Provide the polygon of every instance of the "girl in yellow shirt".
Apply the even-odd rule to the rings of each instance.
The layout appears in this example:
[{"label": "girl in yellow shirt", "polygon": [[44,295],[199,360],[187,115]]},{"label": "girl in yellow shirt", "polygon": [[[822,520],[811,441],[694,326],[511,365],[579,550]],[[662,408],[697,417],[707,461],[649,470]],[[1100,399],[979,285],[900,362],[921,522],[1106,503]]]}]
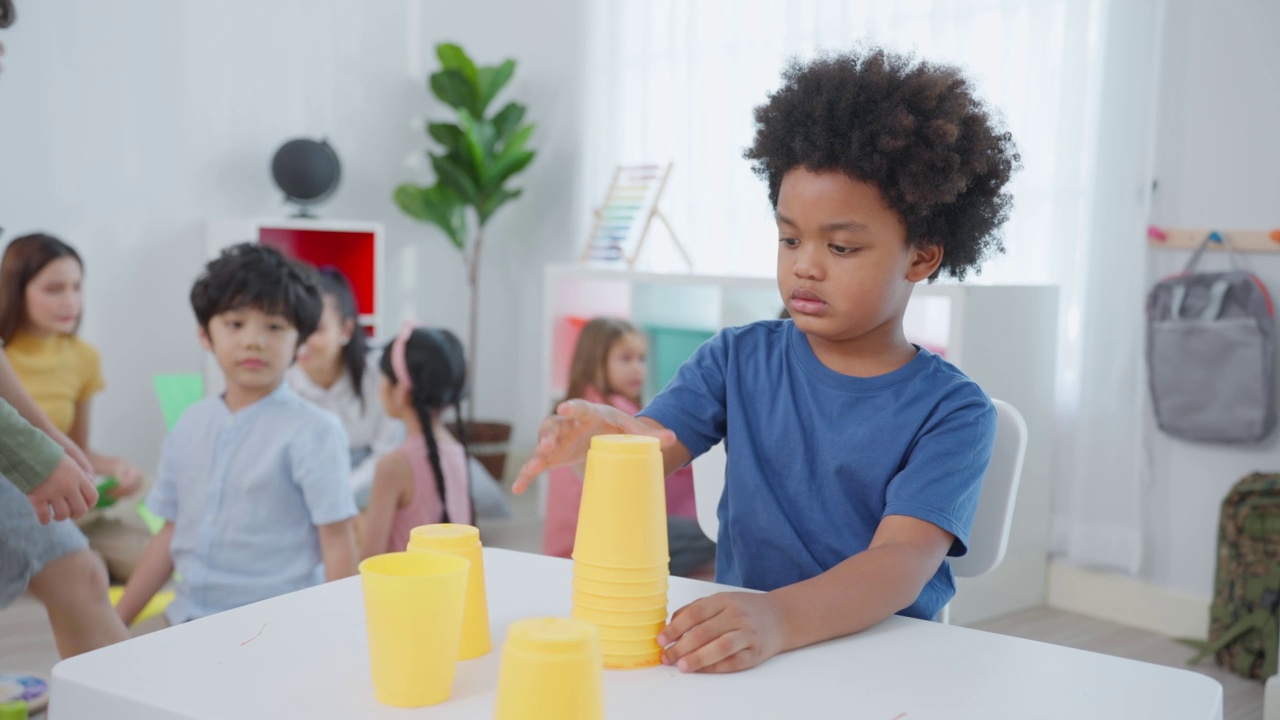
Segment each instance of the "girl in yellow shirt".
[{"label": "girl in yellow shirt", "polygon": [[[96,474],[115,477],[118,483],[107,495],[119,499],[136,493],[143,483],[143,473],[129,460],[97,453],[89,445],[91,398],[105,387],[98,351],[76,335],[83,310],[82,288],[83,264],[77,252],[69,245],[47,234],[33,234],[15,238],[6,248],[0,264],[0,339],[21,383],[52,422],[86,452]],[[113,560],[110,552],[103,551],[113,575],[127,575],[136,560]],[[91,545],[95,545],[93,528],[85,526]]]}]

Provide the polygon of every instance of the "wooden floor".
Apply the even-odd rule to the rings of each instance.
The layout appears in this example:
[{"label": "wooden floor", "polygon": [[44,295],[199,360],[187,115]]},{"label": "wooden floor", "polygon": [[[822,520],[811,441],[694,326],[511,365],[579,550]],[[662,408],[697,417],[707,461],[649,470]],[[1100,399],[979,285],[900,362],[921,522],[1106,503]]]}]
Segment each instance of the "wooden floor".
[{"label": "wooden floor", "polygon": [[[1061,611],[1045,608],[978,624],[978,629],[1185,669],[1192,651],[1170,639],[1148,632]],[[0,611],[0,672],[32,672],[47,676],[59,658],[42,607],[29,597],[23,597],[7,609]],[[490,546],[537,552],[541,543],[541,524],[537,521],[533,493],[516,499],[515,516],[512,520],[493,523],[485,527],[485,543]],[[1225,699],[1225,720],[1259,720],[1262,716],[1262,683],[1240,678],[1208,662],[1191,669],[1211,676],[1223,684]]]}]

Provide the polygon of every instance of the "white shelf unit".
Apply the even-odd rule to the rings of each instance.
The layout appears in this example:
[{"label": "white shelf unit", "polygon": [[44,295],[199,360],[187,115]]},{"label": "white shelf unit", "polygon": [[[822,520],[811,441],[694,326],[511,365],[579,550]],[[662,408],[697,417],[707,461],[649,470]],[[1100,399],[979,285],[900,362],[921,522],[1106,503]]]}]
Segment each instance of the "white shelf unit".
[{"label": "white shelf unit", "polygon": [[[1058,288],[1050,286],[993,286],[942,284],[917,286],[904,321],[909,340],[943,354],[984,388],[989,395],[1010,402],[1023,414],[1029,429],[1027,453],[1007,555],[999,568],[984,577],[958,580],[959,590],[951,606],[952,623],[964,624],[1044,605],[1049,536],[1050,474],[1058,312]],[[572,347],[564,341],[570,317],[622,316],[643,327],[660,326],[708,332],[777,316],[783,307],[774,279],[686,274],[662,274],[564,264],[547,266],[544,271],[541,383],[549,407],[564,394],[563,381]]]}]

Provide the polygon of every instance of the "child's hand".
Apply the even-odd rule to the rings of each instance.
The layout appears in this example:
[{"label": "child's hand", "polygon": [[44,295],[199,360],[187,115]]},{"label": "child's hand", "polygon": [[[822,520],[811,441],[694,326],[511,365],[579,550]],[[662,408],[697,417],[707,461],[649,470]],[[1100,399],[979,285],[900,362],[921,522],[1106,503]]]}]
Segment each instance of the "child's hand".
[{"label": "child's hand", "polygon": [[78,518],[95,505],[98,499],[98,493],[88,473],[69,455],[64,454],[47,479],[27,494],[41,525],[47,524],[52,520],[64,520],[70,518]]},{"label": "child's hand", "polygon": [[669,430],[656,428],[611,406],[575,399],[563,402],[556,408],[556,414],[544,420],[540,426],[538,434],[539,439],[531,457],[521,468],[512,487],[513,493],[521,493],[537,475],[550,468],[584,461],[590,446],[590,438],[596,435],[621,433],[655,436],[664,448],[675,441],[675,435]]},{"label": "child's hand", "polygon": [[683,672],[706,672],[719,673],[734,672],[756,666],[782,651],[784,639],[782,612],[774,596],[767,594],[731,592],[717,594],[694,602],[677,611],[669,624],[659,634],[656,641],[665,648],[661,661],[667,665],[675,665]]},{"label": "child's hand", "polygon": [[142,484],[144,476],[140,469],[126,460],[121,459],[116,462],[112,474],[118,481],[118,485],[107,492],[110,497],[120,499],[132,495],[138,491]]}]

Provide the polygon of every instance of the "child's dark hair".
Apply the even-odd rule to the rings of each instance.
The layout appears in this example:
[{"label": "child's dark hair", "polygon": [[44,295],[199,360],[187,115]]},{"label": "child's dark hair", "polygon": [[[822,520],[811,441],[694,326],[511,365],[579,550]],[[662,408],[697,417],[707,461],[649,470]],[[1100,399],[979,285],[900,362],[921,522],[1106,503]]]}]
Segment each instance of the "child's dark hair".
[{"label": "child's dark hair", "polygon": [[0,29],[10,27],[16,19],[16,10],[11,0],[0,0]]},{"label": "child's dark hair", "polygon": [[26,292],[28,284],[47,266],[55,260],[65,257],[73,258],[83,271],[83,262],[75,249],[52,235],[41,233],[34,233],[15,238],[7,246],[0,261],[0,340],[6,343],[10,342],[27,321]]},{"label": "child's dark hair", "polygon": [[323,308],[323,302],[312,272],[300,264],[287,258],[275,248],[247,242],[224,249],[219,257],[209,262],[191,290],[190,300],[199,323],[207,333],[210,320],[218,314],[245,308],[253,308],[265,313],[284,317],[297,329],[299,344],[316,331]]},{"label": "child's dark hair", "polygon": [[[405,369],[410,379],[410,401],[422,426],[428,450],[428,458],[433,471],[443,513],[442,522],[474,524],[474,518],[450,518],[444,477],[440,460],[438,445],[432,430],[432,414],[452,407],[457,408],[466,395],[466,364],[464,348],[456,336],[446,329],[415,328],[404,342]],[[396,342],[391,342],[383,351],[379,364],[381,371],[393,386],[399,384],[392,360]],[[462,420],[459,415],[456,427],[456,437],[465,447],[466,443]]]},{"label": "child's dark hair", "polygon": [[367,357],[369,349],[367,336],[359,324],[358,311],[353,292],[347,279],[340,270],[331,266],[325,266],[316,271],[317,281],[321,294],[332,298],[341,320],[345,323],[348,319],[354,324],[355,330],[347,343],[342,350],[342,363],[349,375],[356,395],[363,407],[366,400],[363,395],[363,380],[367,367]]},{"label": "child's dark hair", "polygon": [[1011,136],[974,93],[971,85],[956,67],[923,62],[879,50],[857,51],[821,57],[808,63],[795,61],[783,72],[783,85],[755,110],[756,134],[753,145],[743,153],[757,175],[768,182],[771,203],[776,208],[783,175],[799,166],[814,172],[833,170],[877,186],[887,203],[905,222],[908,242],[917,246],[935,244],[942,246],[943,261],[930,280],[945,272],[962,281],[970,269],[980,273],[980,264],[988,255],[1005,250],[997,230],[1007,219],[1013,198],[1001,190],[1021,163]]}]

